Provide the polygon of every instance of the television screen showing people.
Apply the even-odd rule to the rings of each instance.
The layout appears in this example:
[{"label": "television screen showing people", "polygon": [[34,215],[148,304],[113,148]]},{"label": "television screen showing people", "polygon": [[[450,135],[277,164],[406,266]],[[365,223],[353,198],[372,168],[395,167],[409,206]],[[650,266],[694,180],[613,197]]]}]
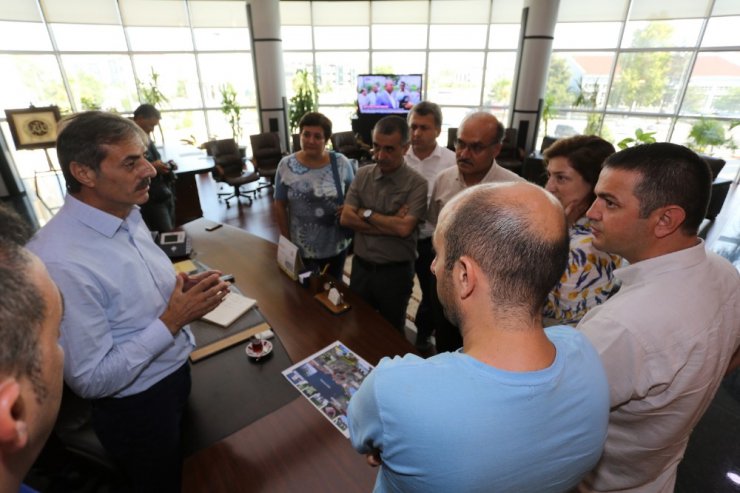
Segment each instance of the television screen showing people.
[{"label": "television screen showing people", "polygon": [[406,113],[417,103],[421,101],[422,79],[422,74],[398,75],[380,74],[358,75],[357,102],[359,112],[365,114]]}]

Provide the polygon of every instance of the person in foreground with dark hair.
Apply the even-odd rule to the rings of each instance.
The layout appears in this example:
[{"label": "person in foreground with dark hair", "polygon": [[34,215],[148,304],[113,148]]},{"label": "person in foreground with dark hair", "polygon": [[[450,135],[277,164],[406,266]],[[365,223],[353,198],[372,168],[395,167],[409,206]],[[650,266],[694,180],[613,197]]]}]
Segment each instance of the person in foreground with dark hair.
[{"label": "person in foreground with dark hair", "polygon": [[43,260],[66,300],[60,340],[66,356],[64,375],[66,383],[78,395],[92,401],[92,424],[101,444],[131,480],[134,491],[179,492],[181,479],[180,426],[190,390],[188,358],[195,342],[187,325],[218,305],[228,292],[228,284],[219,280],[220,273],[209,271],[193,276],[177,275],[168,257],[154,242],[142,219],[138,206],[147,201],[150,181],[157,172],[144,156],[147,136],[134,122],[111,113],[91,111],[77,114],[63,122],[57,141],[57,152],[69,193],[62,208],[31,240],[28,247]]},{"label": "person in foreground with dark hair", "polygon": [[320,272],[328,265],[328,273],[338,280],[342,280],[345,261],[351,239],[338,224],[347,191],[354,177],[354,167],[343,154],[325,149],[332,134],[332,123],[323,113],[311,112],[304,115],[299,123],[301,150],[283,158],[278,165],[275,178],[275,210],[280,233],[297,245],[305,267],[315,272]]},{"label": "person in foreground with dark hair", "polygon": [[[58,343],[60,322],[63,309],[59,291],[40,260],[21,246],[17,237],[2,230],[0,234],[0,334],[0,492],[33,492],[21,482],[41,451],[54,425],[62,397],[62,371],[64,354]],[[23,229],[23,222],[15,224]]]},{"label": "person in foreground with dark hair", "polygon": [[605,451],[598,465],[579,487],[581,491],[673,492],[678,464],[683,456],[691,432],[709,405],[740,342],[740,273],[726,260],[707,250],[696,232],[706,212],[710,194],[711,174],[706,162],[692,151],[676,144],[658,143],[638,146],[618,152],[607,159],[595,189],[597,199],[588,211],[596,248],[623,256],[631,264],[614,272],[621,283],[620,291],[605,303],[592,309],[576,327],[590,339],[599,353],[609,378],[611,413]]},{"label": "person in foreground with dark hair", "polygon": [[576,325],[591,308],[606,301],[618,288],[612,272],[622,264],[621,257],[601,251],[593,247],[590,220],[584,215],[595,199],[594,190],[604,160],[615,152],[613,145],[598,136],[579,135],[557,141],[545,150],[544,157],[546,163],[548,178],[545,188],[559,200],[564,208],[569,229],[570,251],[568,265],[563,275],[549,295],[544,310],[544,317],[557,323]]},{"label": "person in foreground with dark hair", "polygon": [[560,326],[543,329],[541,315],[546,296],[565,268],[568,243],[563,209],[552,195],[533,184],[482,184],[463,191],[443,208],[434,235],[435,258],[432,268],[437,280],[437,289],[447,317],[461,329],[464,344],[461,350],[443,353],[425,360],[413,355],[382,359],[350,400],[348,414],[351,442],[357,451],[367,455],[368,464],[380,467],[374,491],[463,492],[563,492],[576,485],[598,461],[606,435],[608,412],[608,385],[598,355],[586,338],[572,327]]},{"label": "person in foreground with dark hair", "polygon": [[341,215],[341,225],[355,231],[350,288],[357,293],[375,309],[403,335],[405,327],[407,306],[412,292],[419,222],[424,218],[427,208],[427,180],[406,163],[404,157],[409,147],[409,128],[406,120],[396,116],[387,116],[378,121],[373,130],[373,156],[376,164],[361,167],[347,194],[345,206]]}]

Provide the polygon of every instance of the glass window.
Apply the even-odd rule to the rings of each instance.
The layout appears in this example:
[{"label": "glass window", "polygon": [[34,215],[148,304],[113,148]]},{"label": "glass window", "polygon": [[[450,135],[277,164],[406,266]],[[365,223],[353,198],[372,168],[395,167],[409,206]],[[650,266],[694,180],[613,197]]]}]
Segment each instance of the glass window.
[{"label": "glass window", "polygon": [[255,92],[252,60],[249,54],[230,53],[226,54],[201,54],[198,59],[200,66],[201,81],[206,107],[220,106],[222,97],[220,90],[225,84],[231,84],[237,92],[238,101],[241,105],[250,106],[256,105],[256,97]]},{"label": "glass window", "polygon": [[[28,107],[29,103],[38,106],[56,105],[64,110],[68,110],[70,106],[57,61],[53,55],[10,55],[0,55],[0,71],[3,75],[2,81],[3,89],[0,93],[0,108],[23,108]],[[0,113],[4,117],[4,113]]]},{"label": "glass window", "polygon": [[370,2],[366,1],[335,1],[311,1],[312,6],[313,22],[315,26],[344,26],[365,25],[369,25]]},{"label": "glass window", "polygon": [[522,15],[523,4],[523,0],[493,0],[493,5],[491,12],[490,23],[520,23]]},{"label": "glass window", "polygon": [[97,24],[117,24],[119,21],[115,0],[95,0],[94,3],[89,0],[45,0],[41,2],[47,22],[54,23],[74,23]]},{"label": "glass window", "polygon": [[483,52],[442,52],[429,54],[429,70],[427,80],[427,89],[428,99],[442,105],[464,105],[472,107],[480,105],[482,82]]},{"label": "glass window", "polygon": [[589,0],[587,3],[582,0],[560,0],[558,12],[558,22],[616,21],[620,21],[624,18],[627,4],[626,0]]},{"label": "glass window", "polygon": [[740,117],[740,52],[711,52],[709,53],[700,53],[696,60],[681,110],[682,114],[717,115],[728,117]]},{"label": "glass window", "polygon": [[311,6],[310,2],[300,2],[279,2],[280,16],[281,22],[283,26],[290,25],[311,25]]},{"label": "glass window", "polygon": [[485,46],[486,42],[486,36],[488,27],[484,25],[430,25],[430,40],[429,45],[431,49],[457,49],[474,48],[479,49]]},{"label": "glass window", "polygon": [[126,27],[132,51],[193,51],[192,37],[188,28],[174,27]]},{"label": "glass window", "polygon": [[413,0],[409,1],[403,0],[389,0],[387,1],[375,1],[371,2],[372,14],[372,20],[374,24],[406,23],[421,23],[426,24],[428,21],[428,9],[429,3]]},{"label": "glass window", "polygon": [[627,23],[622,43],[622,48],[645,48],[668,47],[695,47],[703,21],[702,19],[682,19],[680,20],[640,21],[632,21]]},{"label": "glass window", "polygon": [[[426,56],[425,52],[374,52],[372,57],[373,65],[371,72],[379,74],[423,74],[425,70],[425,64]],[[426,85],[425,79],[422,84]]]},{"label": "glass window", "polygon": [[368,73],[368,52],[318,52],[316,56],[317,83],[319,90],[319,103],[324,104],[351,104],[356,100],[357,74]]},{"label": "glass window", "polygon": [[627,137],[634,138],[636,129],[642,129],[643,132],[655,132],[653,136],[658,142],[666,141],[670,124],[670,118],[644,117],[635,117],[627,115],[612,115],[606,114],[603,125],[611,137],[610,141],[614,143],[615,145]]},{"label": "glass window", "polygon": [[20,22],[0,21],[0,50],[4,50],[11,51],[15,50],[32,51],[52,51],[52,46],[46,28],[43,23],[31,22]]},{"label": "glass window", "polygon": [[[166,111],[162,113],[162,117],[160,123],[164,137],[164,143],[167,145],[180,145],[180,139],[187,139],[194,138],[198,145],[208,140],[205,123],[205,118],[204,111]],[[154,134],[156,138],[160,138],[159,132],[155,130]]]},{"label": "glass window", "polygon": [[704,16],[707,12],[708,4],[710,0],[632,0],[630,12],[630,19],[635,20],[678,19],[687,18],[695,18]]},{"label": "glass window", "polygon": [[582,49],[587,42],[589,48],[616,48],[618,44],[620,31],[622,24],[621,22],[596,22],[580,23],[574,22],[562,23],[556,23],[553,44],[553,49]]},{"label": "glass window", "polygon": [[486,72],[486,76],[483,106],[508,106],[510,103],[515,69],[516,57],[516,53],[512,52],[508,53],[489,53],[487,57]]},{"label": "glass window", "polygon": [[[738,137],[737,127],[731,131],[729,127],[731,122],[708,118],[700,119],[681,119],[677,120],[671,139],[673,143],[687,146],[700,153],[704,153],[729,159],[733,159],[735,151],[732,147],[737,145]],[[735,173],[731,173],[728,178],[732,179]]]},{"label": "glass window", "polygon": [[490,6],[490,0],[436,0],[431,2],[431,24],[477,24],[488,17]]},{"label": "glass window", "polygon": [[250,50],[250,37],[248,28],[194,28],[193,33],[195,40],[196,49],[205,51],[224,50]]},{"label": "glass window", "polygon": [[[445,107],[441,107],[443,115],[443,121],[442,132],[438,140],[441,145],[446,146],[447,144],[447,136],[449,128],[459,128],[460,123],[467,114],[477,110],[475,107],[466,108],[462,107]],[[493,112],[498,117],[500,116],[499,113]],[[506,120],[500,120],[505,123],[506,123]]]},{"label": "glass window", "polygon": [[614,52],[556,52],[551,56],[546,92],[547,99],[554,108],[578,107],[586,109],[603,108],[605,102],[610,72],[614,58]]},{"label": "glass window", "polygon": [[427,25],[412,24],[380,25],[372,25],[372,45],[374,49],[424,49],[427,45]]},{"label": "glass window", "polygon": [[293,87],[293,78],[298,70],[308,70],[311,74],[313,70],[313,55],[310,53],[294,52],[296,53],[284,52],[283,59],[285,78],[286,97],[289,99],[296,93]]},{"label": "glass window", "polygon": [[196,28],[247,28],[247,16],[245,3],[226,0],[189,0],[188,4],[190,12],[190,17],[191,25]]},{"label": "glass window", "polygon": [[332,122],[332,131],[333,133],[352,130],[351,125],[351,118],[356,112],[356,106],[320,106],[319,111],[329,118]]},{"label": "glass window", "polygon": [[520,24],[492,24],[490,26],[488,46],[489,49],[517,49],[518,47],[520,32]]},{"label": "glass window", "polygon": [[117,0],[123,21],[123,24],[127,26],[176,26],[183,27],[188,26],[188,16],[186,3],[182,1],[160,0]]},{"label": "glass window", "polygon": [[141,82],[149,82],[152,69],[159,75],[158,86],[161,91],[170,101],[162,106],[166,109],[192,108],[201,106],[201,101],[194,55],[186,54],[158,55],[133,55],[136,72]]},{"label": "glass window", "polygon": [[135,83],[129,58],[123,55],[62,55],[62,61],[77,109],[92,109],[115,110],[119,112],[133,111],[138,105]]},{"label": "glass window", "polygon": [[312,49],[313,45],[312,39],[311,26],[282,26],[281,30],[282,44],[284,50],[308,50]]},{"label": "glass window", "polygon": [[[226,115],[219,110],[208,110],[206,113],[211,134],[210,138],[220,139],[231,138],[233,137],[232,131],[227,119]],[[243,108],[241,112],[241,119],[242,137],[238,143],[244,146],[249,146],[249,136],[260,133],[259,123],[257,113],[254,109]],[[249,148],[247,154],[250,155]]]},{"label": "glass window", "polygon": [[687,67],[690,56],[688,52],[664,52],[656,51],[651,52],[623,53],[619,56],[614,80],[609,98],[609,109],[627,111],[672,112],[676,110],[677,96],[687,71]]},{"label": "glass window", "polygon": [[127,47],[122,27],[118,25],[61,24],[50,24],[57,46],[60,51],[98,51],[102,52],[119,51],[126,51]]},{"label": "glass window", "polygon": [[702,47],[738,46],[740,46],[740,29],[737,27],[740,26],[740,16],[730,16],[728,17],[716,17],[709,19],[702,42]]},{"label": "glass window", "polygon": [[336,49],[340,47],[344,49],[369,49],[369,27],[358,26],[356,27],[349,26],[347,27],[314,27],[314,37],[316,49]]},{"label": "glass window", "polygon": [[715,0],[712,13],[713,16],[721,16],[736,15],[740,15],[740,3],[737,2],[737,0]]}]

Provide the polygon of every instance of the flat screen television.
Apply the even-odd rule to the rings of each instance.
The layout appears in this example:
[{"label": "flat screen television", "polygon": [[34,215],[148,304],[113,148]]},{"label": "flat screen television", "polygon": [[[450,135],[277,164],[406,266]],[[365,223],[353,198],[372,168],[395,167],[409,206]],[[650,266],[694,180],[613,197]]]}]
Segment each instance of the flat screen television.
[{"label": "flat screen television", "polygon": [[385,74],[362,74],[358,76],[357,93],[357,103],[358,111],[362,114],[406,114],[417,103],[421,101],[422,87],[422,74],[405,74],[401,75]]}]

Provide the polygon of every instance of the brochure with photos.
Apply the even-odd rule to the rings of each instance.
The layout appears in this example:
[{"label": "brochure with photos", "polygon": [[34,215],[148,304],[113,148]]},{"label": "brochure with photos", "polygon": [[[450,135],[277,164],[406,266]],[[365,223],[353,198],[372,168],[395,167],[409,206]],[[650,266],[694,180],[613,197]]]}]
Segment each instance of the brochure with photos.
[{"label": "brochure with photos", "polygon": [[346,413],[350,398],[359,388],[363,381],[374,367],[358,356],[338,340],[325,348],[283,371],[283,374],[293,386],[321,412],[345,437],[349,438],[348,426]]}]

